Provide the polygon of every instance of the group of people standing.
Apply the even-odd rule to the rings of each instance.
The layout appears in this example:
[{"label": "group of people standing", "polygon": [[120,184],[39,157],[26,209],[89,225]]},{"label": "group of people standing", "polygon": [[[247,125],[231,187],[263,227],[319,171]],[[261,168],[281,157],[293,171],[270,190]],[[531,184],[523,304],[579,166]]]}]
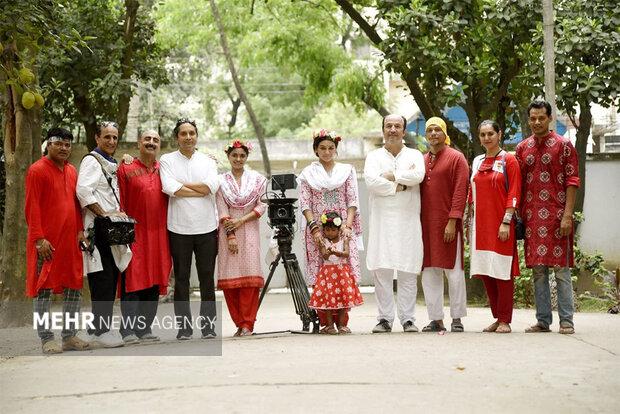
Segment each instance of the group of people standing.
[{"label": "group of people standing", "polygon": [[[48,324],[38,322],[37,329],[44,353],[52,354],[67,351],[121,346],[160,340],[150,329],[157,311],[159,295],[166,294],[170,273],[174,266],[174,309],[178,340],[190,339],[196,326],[200,328],[202,339],[216,338],[215,263],[219,251],[218,288],[223,290],[232,317],[238,327],[237,336],[252,334],[258,304],[258,292],[263,283],[259,257],[258,220],[266,208],[259,198],[265,191],[266,179],[257,173],[245,170],[244,165],[251,146],[236,140],[225,148],[232,167],[230,172],[219,175],[215,160],[196,150],[198,130],[194,121],[185,118],[177,121],[174,131],[179,150],[163,155],[158,162],[161,140],[156,131],[148,130],[141,133],[137,141],[139,156],[119,163],[113,158],[118,142],[118,126],[112,122],[101,122],[96,131],[97,147],[83,158],[78,172],[68,161],[71,152],[73,137],[69,130],[54,127],[47,133],[43,157],[30,167],[27,174],[25,212],[28,226],[27,249],[27,295],[33,298],[35,314],[50,314],[52,293],[64,293],[62,342],[57,342]],[[97,237],[97,218],[135,218],[135,241],[130,245],[111,245],[105,237]],[[83,274],[87,275],[92,303],[93,325],[84,337],[78,336],[76,315],[80,310]],[[193,256],[200,284],[200,307],[198,320],[192,319],[190,304],[190,272]],[[121,314],[120,339],[111,331],[114,301],[120,296]]]},{"label": "group of people standing", "polygon": [[[552,118],[551,106],[545,101],[533,101],[528,108],[528,121],[533,134],[519,144],[514,156],[501,148],[502,132],[498,124],[488,119],[478,126],[478,138],[485,152],[474,159],[471,169],[462,153],[451,147],[445,121],[437,116],[428,119],[424,130],[430,150],[425,154],[404,145],[406,118],[390,114],[382,120],[384,146],[368,153],[364,167],[364,178],[369,194],[369,223],[366,265],[373,275],[378,314],[373,333],[391,332],[396,314],[405,332],[419,332],[415,319],[417,281],[420,273],[429,320],[422,332],[441,332],[447,329],[444,324],[444,275],[448,281],[452,332],[464,332],[463,318],[467,315],[464,267],[464,236],[468,234],[470,247],[470,274],[483,280],[494,320],[483,332],[510,333],[513,309],[514,280],[519,274],[516,231],[517,218],[525,225],[525,260],[527,267],[533,268],[538,321],[525,332],[549,332],[552,319],[549,280],[549,271],[553,268],[558,285],[559,333],[574,334],[573,314],[574,308],[570,268],[573,264],[573,208],[579,181],[577,155],[572,143],[549,129]],[[313,148],[318,158],[299,175],[301,208],[306,221],[305,240],[308,284],[314,287],[310,305],[318,311],[323,334],[348,333],[348,309],[361,303],[356,286],[351,287],[350,279],[359,282],[360,264],[358,250],[363,247],[355,169],[335,161],[340,137],[326,131],[314,135]],[[342,247],[340,239],[330,234],[335,222],[346,244]],[[393,290],[397,279],[396,313]],[[334,283],[327,290],[325,285],[331,278]],[[340,294],[341,286],[347,286],[347,292]],[[335,264],[341,271],[331,270]]]},{"label": "group of people standing", "polygon": [[[217,288],[222,290],[236,330],[235,336],[253,335],[260,289],[265,285],[260,260],[259,219],[265,211],[266,178],[244,166],[253,146],[237,139],[224,148],[232,170],[218,175],[216,161],[196,149],[198,130],[193,120],[178,119],[174,131],[179,149],[157,159],[161,141],[157,131],[145,130],[138,139],[138,157],[119,164],[113,157],[118,145],[118,126],[112,122],[101,122],[96,133],[97,147],[83,158],[78,172],[68,161],[73,137],[67,129],[55,128],[47,133],[44,156],[29,168],[26,183],[26,218],[29,228],[27,244],[27,294],[34,298],[34,311],[40,314],[49,313],[52,293],[64,293],[63,314],[79,313],[83,273],[88,277],[95,325],[85,338],[78,337],[75,323],[65,323],[61,343],[55,342],[53,332],[42,324],[37,327],[44,353],[118,346],[160,339],[151,332],[159,295],[166,293],[170,271],[174,268],[174,304],[179,340],[191,339],[194,326],[190,306],[190,272],[193,255],[200,285],[200,327],[202,339],[214,338],[216,317],[214,271],[218,263]],[[534,269],[538,321],[526,332],[548,332],[552,321],[548,277],[551,266],[558,281],[560,333],[574,333],[571,277],[572,255],[572,212],[578,180],[576,151],[569,141],[550,131],[551,109],[547,102],[534,101],[527,110],[533,135],[518,145],[515,157],[501,149],[501,128],[493,121],[483,121],[478,128],[480,141],[486,152],[475,159],[471,171],[463,154],[450,147],[445,121],[435,116],[426,122],[426,138],[431,149],[425,154],[403,145],[407,119],[394,114],[383,118],[384,146],[368,153],[363,174],[369,193],[369,225],[366,264],[374,278],[379,320],[372,333],[391,332],[394,319],[393,279],[397,279],[397,316],[405,332],[417,332],[415,313],[418,277],[420,273],[430,321],[421,331],[446,331],[443,321],[444,273],[449,285],[451,332],[463,332],[466,313],[466,292],[463,266],[464,234],[469,230],[471,274],[483,279],[495,321],[484,331],[510,333],[514,279],[519,273],[514,218],[520,210],[524,222],[526,265]],[[358,288],[361,276],[359,252],[364,246],[356,171],[352,165],[336,162],[339,135],[322,130],[313,136],[313,150],[318,158],[299,174],[301,212],[305,219],[304,241],[307,283],[314,288],[309,306],[317,310],[324,334],[348,334],[348,309],[364,303]],[[129,216],[135,219],[135,242],[130,245],[110,245],[96,235],[96,218]],[[122,340],[109,331],[115,297],[121,298]]]}]

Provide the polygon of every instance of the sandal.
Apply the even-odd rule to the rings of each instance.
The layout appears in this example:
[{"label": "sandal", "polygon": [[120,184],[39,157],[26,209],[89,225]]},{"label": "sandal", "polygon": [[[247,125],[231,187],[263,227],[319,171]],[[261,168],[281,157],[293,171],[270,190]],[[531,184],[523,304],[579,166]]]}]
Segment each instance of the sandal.
[{"label": "sandal", "polygon": [[499,322],[496,321],[487,327],[483,329],[483,332],[494,332],[498,329],[499,325]]},{"label": "sandal", "polygon": [[54,340],[49,340],[42,344],[42,350],[44,354],[59,354],[63,352],[61,344]]},{"label": "sandal", "polygon": [[445,327],[440,325],[438,322],[433,320],[426,326],[422,329],[422,332],[439,332],[446,331]]},{"label": "sandal", "polygon": [[451,326],[451,332],[460,333],[464,332],[464,327],[461,321],[452,321]]},{"label": "sandal", "polygon": [[573,326],[569,323],[562,322],[561,324],[560,322],[560,327],[558,332],[561,334],[574,334],[575,331]]},{"label": "sandal", "polygon": [[333,325],[325,328],[325,334],[334,335],[338,335],[339,333],[338,329],[336,329]]},{"label": "sandal", "polygon": [[349,328],[346,326],[342,326],[338,328],[338,333],[341,334],[350,334],[351,332],[350,328]]},{"label": "sandal", "polygon": [[539,323],[535,323],[537,324],[531,326],[531,327],[525,329],[525,333],[538,333],[551,332],[550,328],[544,326]]},{"label": "sandal", "polygon": [[237,337],[241,336],[242,330],[242,328],[238,328],[236,332],[235,333],[234,335],[233,333],[233,337]]},{"label": "sandal", "polygon": [[511,328],[509,324],[504,322],[501,322],[497,328],[495,332],[500,334],[511,333]]}]

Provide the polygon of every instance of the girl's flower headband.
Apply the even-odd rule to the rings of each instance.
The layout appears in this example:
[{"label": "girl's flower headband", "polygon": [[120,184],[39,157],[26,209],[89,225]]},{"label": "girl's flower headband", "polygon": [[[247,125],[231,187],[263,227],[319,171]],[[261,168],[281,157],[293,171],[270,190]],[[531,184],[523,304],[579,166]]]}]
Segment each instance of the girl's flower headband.
[{"label": "girl's flower headband", "polygon": [[322,224],[326,224],[329,222],[333,223],[335,226],[340,227],[342,224],[342,219],[339,217],[329,217],[325,214],[323,214],[322,216],[321,214],[320,220]]}]

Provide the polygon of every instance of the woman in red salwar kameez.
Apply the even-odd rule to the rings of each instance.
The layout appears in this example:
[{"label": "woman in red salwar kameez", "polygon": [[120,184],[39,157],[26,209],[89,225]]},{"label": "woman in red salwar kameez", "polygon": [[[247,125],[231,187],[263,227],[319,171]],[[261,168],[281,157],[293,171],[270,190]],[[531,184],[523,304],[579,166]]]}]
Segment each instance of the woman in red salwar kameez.
[{"label": "woman in red salwar kameez", "polygon": [[481,123],[478,129],[480,142],[487,152],[474,159],[469,197],[470,212],[473,212],[470,223],[470,274],[479,278],[484,282],[493,316],[497,320],[486,328],[483,332],[509,333],[512,316],[514,285],[513,278],[519,274],[519,267],[513,216],[519,202],[521,187],[521,177],[519,165],[515,157],[500,148],[500,142],[502,135],[499,125],[493,121],[486,120]]}]

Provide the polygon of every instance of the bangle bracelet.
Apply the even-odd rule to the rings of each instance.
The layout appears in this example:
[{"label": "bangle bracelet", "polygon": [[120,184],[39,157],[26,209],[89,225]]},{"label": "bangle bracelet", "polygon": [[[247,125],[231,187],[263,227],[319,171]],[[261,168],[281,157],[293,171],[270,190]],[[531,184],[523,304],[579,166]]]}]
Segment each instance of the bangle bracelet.
[{"label": "bangle bracelet", "polygon": [[227,240],[229,240],[236,239],[236,235],[233,233],[228,235],[227,236]]}]

